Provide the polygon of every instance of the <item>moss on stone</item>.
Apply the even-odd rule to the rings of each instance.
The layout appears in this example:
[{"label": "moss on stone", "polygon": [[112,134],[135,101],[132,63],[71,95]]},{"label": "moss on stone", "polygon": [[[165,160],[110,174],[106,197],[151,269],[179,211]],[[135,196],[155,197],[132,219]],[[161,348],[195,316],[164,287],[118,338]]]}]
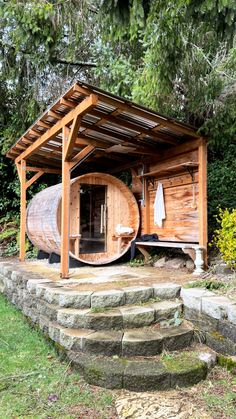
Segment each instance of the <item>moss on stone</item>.
[{"label": "moss on stone", "polygon": [[183,352],[176,355],[166,355],[162,357],[162,361],[165,366],[169,372],[174,373],[179,373],[187,371],[194,368],[194,369],[197,368],[201,367],[205,365],[205,363],[200,360],[195,352]]},{"label": "moss on stone", "polygon": [[88,366],[86,369],[86,376],[89,382],[96,383],[103,377],[102,371],[98,368],[95,367],[97,366]]},{"label": "moss on stone", "polygon": [[211,333],[212,337],[220,341],[225,341],[225,337],[218,332],[216,331],[212,332]]},{"label": "moss on stone", "polygon": [[235,374],[236,374],[236,358],[234,359],[233,359],[230,357],[229,357],[219,354],[217,357],[217,363],[221,366],[225,368],[231,372]]}]

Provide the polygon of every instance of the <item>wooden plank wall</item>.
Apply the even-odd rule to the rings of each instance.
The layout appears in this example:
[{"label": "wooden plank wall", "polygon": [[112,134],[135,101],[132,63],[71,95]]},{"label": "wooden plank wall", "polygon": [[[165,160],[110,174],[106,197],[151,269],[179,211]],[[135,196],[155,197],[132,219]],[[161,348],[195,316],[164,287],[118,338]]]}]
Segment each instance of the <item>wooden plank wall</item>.
[{"label": "wooden plank wall", "polygon": [[[198,208],[199,200],[198,169],[194,169],[194,183],[190,174],[185,169],[180,172],[173,173],[169,175],[156,175],[148,181],[149,215],[149,233],[154,233],[158,234],[160,240],[172,241],[195,242],[199,242],[199,219]],[[160,161],[150,165],[148,171],[152,171],[162,169],[164,170],[176,165],[186,162],[198,162],[198,152],[195,150],[164,161]],[[154,224],[154,204],[157,187],[159,181],[163,184],[165,205],[166,217],[161,228]],[[146,212],[144,207],[140,205],[141,219],[141,234],[148,233],[145,229],[146,224],[145,219]]]}]

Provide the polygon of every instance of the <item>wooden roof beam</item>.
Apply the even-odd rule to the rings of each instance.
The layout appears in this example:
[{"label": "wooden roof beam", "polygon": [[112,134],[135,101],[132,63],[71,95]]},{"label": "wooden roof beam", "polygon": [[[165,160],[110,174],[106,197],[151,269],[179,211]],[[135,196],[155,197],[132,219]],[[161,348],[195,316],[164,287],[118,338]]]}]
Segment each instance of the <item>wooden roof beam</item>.
[{"label": "wooden roof beam", "polygon": [[61,170],[54,169],[45,167],[40,167],[26,166],[26,171],[32,172],[36,172],[43,171],[44,173],[55,174],[61,174]]},{"label": "wooden roof beam", "polygon": [[[61,168],[61,161],[53,161],[51,158],[50,160],[44,156],[38,155],[36,156],[30,156],[30,157],[27,161],[27,163],[37,166],[38,164],[42,164],[44,166],[48,167],[53,166],[51,168],[53,169],[60,170]],[[60,172],[61,174],[61,171]]]},{"label": "wooden roof beam", "polygon": [[81,102],[77,107],[72,110],[67,114],[47,131],[22,153],[17,157],[16,162],[17,164],[21,159],[25,159],[35,152],[48,141],[56,136],[61,131],[63,127],[71,123],[75,117],[79,115],[81,116],[85,113],[89,111],[92,107],[96,105],[98,101],[98,97],[92,94]]}]

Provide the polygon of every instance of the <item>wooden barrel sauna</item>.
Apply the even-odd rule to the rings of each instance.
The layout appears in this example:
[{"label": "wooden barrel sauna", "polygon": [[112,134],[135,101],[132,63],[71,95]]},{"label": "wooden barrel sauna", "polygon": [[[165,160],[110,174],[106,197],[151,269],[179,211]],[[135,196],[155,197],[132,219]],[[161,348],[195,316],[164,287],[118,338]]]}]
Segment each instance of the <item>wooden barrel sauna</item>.
[{"label": "wooden barrel sauna", "polygon": [[[103,265],[116,260],[126,253],[130,246],[132,241],[137,235],[140,221],[138,205],[134,196],[129,188],[120,180],[110,175],[101,173],[91,173],[83,175],[71,180],[70,199],[70,256],[85,263],[93,265]],[[37,248],[46,252],[60,255],[61,233],[61,197],[62,185],[58,184],[41,191],[32,199],[27,208],[27,234],[30,240]]]}]

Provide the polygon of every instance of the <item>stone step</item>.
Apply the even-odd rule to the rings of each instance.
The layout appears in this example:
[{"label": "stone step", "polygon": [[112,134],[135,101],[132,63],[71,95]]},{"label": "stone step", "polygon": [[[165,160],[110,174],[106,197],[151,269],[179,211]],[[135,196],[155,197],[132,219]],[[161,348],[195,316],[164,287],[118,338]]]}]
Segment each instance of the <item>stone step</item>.
[{"label": "stone step", "polygon": [[120,331],[113,330],[99,331],[84,329],[71,329],[63,328],[54,323],[49,324],[49,336],[56,341],[67,350],[80,351],[90,354],[127,357],[140,356],[154,356],[165,351],[176,351],[190,346],[193,340],[194,332],[192,328],[186,323],[178,327],[161,328],[157,330],[150,327],[142,329],[132,329]]},{"label": "stone step", "polygon": [[149,301],[174,299],[180,296],[181,285],[171,283],[159,284],[154,284],[151,286],[138,286],[126,287],[119,289],[115,289],[100,291],[83,291],[75,290],[66,286],[64,281],[62,286],[59,280],[57,286],[53,283],[47,284],[40,284],[36,285],[36,296],[43,299],[48,303],[67,308],[76,308],[80,309],[87,308],[113,308],[127,305],[145,303]]},{"label": "stone step", "polygon": [[[162,301],[144,305],[121,307],[110,310],[103,310],[100,312],[95,311],[92,309],[76,309],[70,308],[58,309],[57,314],[57,322],[62,326],[68,328],[80,329],[81,328],[97,330],[118,330],[130,328],[138,328],[165,321],[172,318],[177,315],[181,315],[182,311],[182,303],[179,301]],[[50,319],[54,320],[56,319],[52,318]]]},{"label": "stone step", "polygon": [[89,384],[112,389],[119,389],[123,388],[133,391],[167,390],[171,388],[181,387],[193,385],[206,378],[208,370],[208,363],[201,359],[202,353],[192,350],[188,350],[180,353],[168,354],[153,358],[135,358],[137,359],[103,357],[70,351],[68,353],[68,357],[81,373]]}]

